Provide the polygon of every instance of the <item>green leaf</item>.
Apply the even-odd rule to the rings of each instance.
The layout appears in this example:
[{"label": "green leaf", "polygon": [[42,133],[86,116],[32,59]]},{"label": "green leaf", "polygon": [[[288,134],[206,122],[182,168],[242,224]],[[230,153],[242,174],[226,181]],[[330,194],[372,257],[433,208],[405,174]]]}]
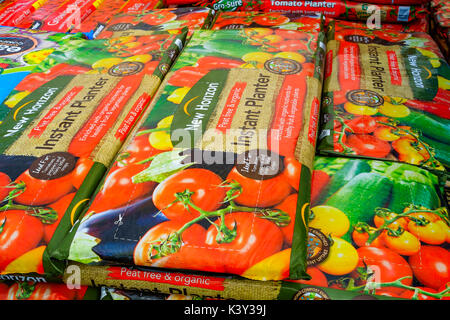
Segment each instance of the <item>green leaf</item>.
[{"label": "green leaf", "polygon": [[186,157],[186,155],[180,155],[181,151],[179,149],[175,151],[170,151],[159,154],[155,157],[148,168],[137,174],[132,177],[132,183],[141,183],[145,182],[152,181],[160,183],[168,177],[175,173],[184,169],[192,165],[194,163],[183,163],[183,161]]}]

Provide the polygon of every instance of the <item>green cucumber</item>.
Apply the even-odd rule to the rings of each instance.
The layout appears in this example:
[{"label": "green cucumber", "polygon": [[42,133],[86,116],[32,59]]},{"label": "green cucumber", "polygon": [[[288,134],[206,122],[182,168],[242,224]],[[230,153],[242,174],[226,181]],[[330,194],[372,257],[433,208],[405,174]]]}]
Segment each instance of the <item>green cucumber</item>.
[{"label": "green cucumber", "polygon": [[328,184],[321,193],[316,201],[311,205],[313,206],[322,204],[332,195],[339,189],[359,174],[365,172],[370,172],[371,168],[367,161],[359,159],[354,160],[350,158],[343,166],[343,167],[334,174],[331,178]]},{"label": "green cucumber", "polygon": [[392,211],[396,213],[402,213],[405,208],[410,205],[424,206],[429,209],[435,209],[440,207],[440,199],[435,189],[431,186],[427,184],[423,184],[418,182],[406,182],[402,180],[395,180],[392,191],[392,196],[388,208]]},{"label": "green cucumber", "polygon": [[384,176],[374,172],[364,172],[359,174],[333,194],[326,202],[326,205],[337,208],[348,216],[350,223],[350,230],[342,237],[346,240],[351,241],[352,227],[358,222],[364,222],[372,225],[376,207],[385,207],[389,200],[392,188],[392,183],[390,179]]},{"label": "green cucumber", "polygon": [[441,142],[432,139],[424,136],[422,136],[421,139],[422,140],[433,148],[435,152],[435,158],[445,166],[450,168],[450,146],[449,144],[445,144]]},{"label": "green cucumber", "polygon": [[397,118],[401,123],[411,127],[417,129],[424,135],[444,143],[450,144],[450,120],[445,119],[422,113],[411,110],[408,116],[401,118]]}]

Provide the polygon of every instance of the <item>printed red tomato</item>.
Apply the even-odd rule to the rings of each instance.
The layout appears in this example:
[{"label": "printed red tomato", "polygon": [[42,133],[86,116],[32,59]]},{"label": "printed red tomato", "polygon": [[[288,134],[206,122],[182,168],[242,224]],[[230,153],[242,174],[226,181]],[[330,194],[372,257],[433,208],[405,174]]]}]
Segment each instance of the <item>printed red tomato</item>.
[{"label": "printed red tomato", "polygon": [[278,205],[274,208],[281,210],[289,215],[290,219],[291,219],[289,224],[285,227],[282,227],[281,230],[283,233],[285,241],[290,245],[291,243],[292,245],[292,240],[294,229],[294,228],[297,206],[298,195],[296,194],[291,194],[284,200]]},{"label": "printed red tomato", "polygon": [[223,182],[221,177],[209,170],[200,168],[193,168],[180,171],[172,175],[159,184],[153,192],[153,201],[156,207],[163,212],[168,219],[191,220],[199,216],[200,212],[191,206],[186,209],[185,205],[180,201],[175,202],[177,193],[191,193],[190,200],[194,205],[203,210],[208,211],[212,211],[219,208],[226,195],[226,189],[220,186]]},{"label": "printed red tomato", "polygon": [[42,239],[44,230],[41,222],[38,218],[28,215],[24,210],[7,210],[9,211],[0,212],[0,225],[2,229],[0,236],[0,270],[3,270],[9,263],[28,251],[34,248]]},{"label": "printed red tomato", "polygon": [[0,202],[2,202],[8,195],[12,189],[8,188],[8,186],[11,182],[11,181],[10,177],[6,174],[2,172],[0,172]]},{"label": "printed red tomato", "polygon": [[284,24],[289,22],[289,18],[280,14],[276,13],[270,13],[272,14],[267,14],[253,17],[254,22],[260,25],[267,26],[274,26]]},{"label": "printed red tomato", "polygon": [[268,207],[273,206],[279,203],[291,193],[292,187],[286,180],[284,175],[280,174],[272,178],[265,180],[258,180],[249,178],[243,175],[234,167],[229,174],[227,178],[228,181],[234,181],[240,184],[242,188],[240,195],[234,200],[238,203],[246,206],[255,207]]},{"label": "printed red tomato", "polygon": [[141,161],[145,160],[162,152],[162,151],[154,148],[150,145],[149,140],[149,135],[147,132],[146,134],[136,135],[126,149],[118,155],[117,164],[120,168],[121,167],[131,164],[134,164]]},{"label": "printed red tomato", "polygon": [[14,201],[21,204],[39,206],[48,204],[56,201],[73,190],[72,179],[72,175],[68,174],[59,178],[50,180],[42,180],[35,178],[30,175],[29,170],[27,170],[19,176],[14,182],[19,183],[23,182],[25,185],[25,191],[13,199]]},{"label": "printed red tomato", "polygon": [[100,191],[96,196],[90,208],[90,211],[100,212],[111,209],[117,208],[131,203],[138,199],[150,194],[153,190],[156,184],[155,182],[151,181],[140,183],[134,183],[131,178],[148,167],[148,163],[146,164],[134,164],[119,168],[109,173]]},{"label": "printed red tomato", "polygon": [[267,220],[257,217],[255,214],[246,212],[238,212],[225,215],[224,224],[230,230],[236,230],[236,236],[231,242],[225,243],[217,243],[218,233],[217,227],[223,223],[219,218],[215,225],[211,225],[207,231],[206,238],[206,244],[221,252],[221,258],[225,267],[226,272],[237,274],[241,274],[251,266],[277,252],[281,250],[283,243],[283,235],[280,229],[273,223]]},{"label": "printed red tomato", "polygon": [[83,287],[83,289],[69,289],[66,284],[46,283],[31,284],[25,283],[14,283],[9,289],[7,300],[75,300],[81,293],[86,291],[86,287]]},{"label": "printed red tomato", "polygon": [[64,196],[63,197],[52,204],[47,205],[56,211],[58,216],[57,221],[51,224],[45,224],[44,227],[44,240],[48,243],[52,237],[55,231],[66,211],[73,199],[76,193],[74,192]]},{"label": "printed red tomato", "polygon": [[358,116],[346,122],[347,126],[352,130],[352,133],[365,134],[374,132],[377,127],[377,123],[375,119],[373,117],[364,115],[362,116]]},{"label": "printed red tomato", "polygon": [[[405,290],[400,296],[401,298],[408,299],[426,300],[437,300],[439,299],[430,296],[425,293],[421,293],[415,294],[415,291],[413,290]],[[431,293],[437,293],[438,291],[434,289],[425,287],[415,287],[418,289]]]},{"label": "printed red tomato", "polygon": [[[368,274],[369,273],[373,274],[371,277],[372,281],[384,283],[395,281],[406,276],[401,282],[406,285],[411,285],[413,273],[411,268],[406,260],[401,256],[395,252],[387,248],[375,247],[361,247],[357,249],[359,257],[359,261],[356,269],[350,274],[355,280],[357,285],[365,285],[366,281],[359,273],[360,272]],[[393,292],[399,292],[403,290],[398,288],[389,288]]]},{"label": "printed red tomato", "polygon": [[425,286],[435,289],[438,289],[450,281],[450,252],[444,248],[438,246],[422,245],[419,252],[409,257],[409,262],[416,278]]},{"label": "printed red tomato", "polygon": [[94,161],[88,158],[80,158],[77,162],[77,164],[75,168],[72,172],[72,183],[75,188],[78,189],[80,188],[84,180],[92,167],[94,163]]},{"label": "printed red tomato", "polygon": [[169,221],[163,222],[150,229],[139,242],[134,251],[134,263],[138,265],[162,267],[167,268],[178,268],[219,272],[224,272],[221,260],[219,256],[220,252],[216,250],[212,250],[205,244],[206,230],[198,224],[194,224],[188,228],[182,233],[181,238],[182,241],[180,250],[162,257],[151,259],[150,255],[158,255],[157,250],[151,246],[165,239],[170,235],[181,229],[184,225],[183,221],[178,220],[176,221]]},{"label": "printed red tomato", "polygon": [[297,39],[295,40],[286,40],[277,44],[277,51],[298,51],[302,50],[309,51],[309,50],[306,44],[303,42]]},{"label": "printed red tomato", "polygon": [[292,30],[276,29],[275,32],[276,35],[278,35],[287,40],[306,40],[308,39],[308,35],[305,33],[300,33],[302,32]]},{"label": "printed red tomato", "polygon": [[293,157],[285,157],[284,162],[285,168],[282,174],[284,175],[290,185],[296,190],[300,189],[299,188],[301,172],[301,163],[298,161]]},{"label": "printed red tomato", "polygon": [[147,13],[141,17],[141,21],[144,23],[152,25],[160,25],[168,22],[177,18],[177,14],[170,12],[165,12],[153,11],[155,12],[151,12]]},{"label": "printed red tomato", "polygon": [[389,143],[383,140],[381,140],[371,135],[365,134],[352,134],[347,137],[346,144],[355,151],[357,155],[368,156],[366,157],[385,158],[391,151],[391,147]]},{"label": "printed red tomato", "polygon": [[309,276],[311,276],[311,280],[288,280],[288,281],[305,284],[308,285],[324,287],[328,287],[328,283],[325,274],[316,267],[310,267],[307,267],[306,271]]},{"label": "printed red tomato", "polygon": [[207,15],[207,13],[203,12],[193,12],[179,17],[179,20],[183,20],[187,21],[183,23],[182,26],[196,26],[201,27]]}]

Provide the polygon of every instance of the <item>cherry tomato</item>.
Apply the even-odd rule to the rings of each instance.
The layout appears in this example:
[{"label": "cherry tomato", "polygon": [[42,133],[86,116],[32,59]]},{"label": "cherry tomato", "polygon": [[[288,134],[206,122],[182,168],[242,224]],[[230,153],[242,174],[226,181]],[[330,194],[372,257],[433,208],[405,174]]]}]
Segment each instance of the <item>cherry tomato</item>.
[{"label": "cherry tomato", "polygon": [[230,172],[227,178],[228,181],[236,181],[241,185],[242,191],[239,196],[235,200],[236,202],[243,205],[253,207],[268,207],[273,206],[279,203],[291,193],[292,187],[286,180],[283,174],[278,175],[272,178],[264,180],[258,180],[249,178],[243,175],[234,167]]},{"label": "cherry tomato", "polygon": [[26,187],[24,192],[14,198],[14,201],[21,204],[39,206],[48,204],[56,201],[73,190],[72,179],[72,175],[68,174],[59,178],[50,180],[42,180],[35,178],[30,175],[29,170],[27,170],[19,176],[15,181],[17,183],[24,182]]},{"label": "cherry tomato", "polygon": [[362,230],[359,230],[355,228],[352,233],[352,238],[355,244],[359,247],[371,246],[372,247],[385,247],[382,235],[380,235],[373,240],[372,242],[368,242],[369,238],[369,234],[373,229],[372,233],[375,229],[370,227],[368,232]]},{"label": "cherry tomato", "polygon": [[72,172],[72,183],[75,188],[78,189],[80,188],[84,180],[92,167],[94,163],[94,161],[88,158],[80,158],[77,162],[77,164],[75,168]]},{"label": "cherry tomato", "polygon": [[43,226],[41,222],[38,218],[28,215],[24,210],[10,210],[6,211],[0,212],[0,225],[2,226],[2,230],[0,234],[0,270],[3,270],[9,263],[28,251],[34,248],[41,240],[43,236]]},{"label": "cherry tomato", "polygon": [[288,214],[290,218],[290,222],[286,227],[282,227],[281,230],[283,233],[285,241],[290,245],[292,244],[292,240],[294,229],[297,206],[298,196],[297,194],[291,194],[279,204],[275,207],[275,209],[279,209]]},{"label": "cherry tomato", "polygon": [[[374,215],[374,223],[377,228],[379,228],[384,225],[386,221],[390,221],[396,217],[396,213],[391,212],[384,217],[382,217],[378,215]],[[406,218],[402,217],[397,219],[393,222],[387,226],[393,229],[397,229],[399,227],[400,227],[406,230],[408,222]]]},{"label": "cherry tomato", "polygon": [[347,137],[346,145],[347,145],[355,151],[357,155],[368,156],[366,157],[385,158],[391,151],[391,147],[389,143],[385,141],[379,139],[371,135],[363,134],[352,134]]},{"label": "cherry tomato", "polygon": [[422,225],[414,221],[410,221],[408,224],[408,230],[414,235],[422,241],[428,244],[439,245],[445,242],[447,237],[446,230],[443,229],[441,225],[434,222],[430,222],[424,225]]},{"label": "cherry tomato", "polygon": [[190,206],[187,209],[181,201],[175,202],[177,193],[188,192],[192,192],[191,199],[193,204],[206,211],[212,211],[219,208],[226,195],[226,189],[220,186],[223,182],[221,177],[209,170],[200,168],[184,169],[176,173],[167,178],[157,186],[153,193],[153,201],[156,207],[163,212],[168,219],[191,220],[201,215],[198,211]]},{"label": "cherry tomato", "polygon": [[355,248],[348,242],[340,238],[332,237],[333,243],[330,248],[329,253],[326,259],[316,266],[323,272],[327,274],[334,275],[343,275],[352,272],[358,264],[358,254]]},{"label": "cherry tomato", "polygon": [[45,271],[43,265],[43,254],[46,248],[45,244],[38,247],[30,250],[25,253],[17,258],[7,265],[3,271],[5,273],[18,273],[22,274],[29,273],[35,273],[44,274]]},{"label": "cherry tomato", "polygon": [[287,180],[290,185],[296,190],[298,190],[300,182],[301,172],[301,163],[298,161],[293,157],[285,157],[284,162],[285,168],[283,172],[283,174]]},{"label": "cherry tomato", "polygon": [[55,231],[66,211],[73,199],[76,193],[74,192],[72,193],[68,193],[70,194],[64,196],[60,199],[53,203],[48,205],[48,206],[56,211],[58,216],[57,221],[51,224],[45,224],[44,227],[44,240],[48,243],[51,239]]},{"label": "cherry tomato", "polygon": [[[367,274],[373,274],[370,279],[376,282],[385,283],[395,281],[400,278],[407,277],[400,282],[406,285],[412,285],[412,280],[413,272],[407,261],[397,253],[387,248],[375,247],[361,247],[357,249],[359,260],[356,270],[350,275],[354,278],[357,285],[366,285],[366,280],[358,272],[363,272]],[[398,293],[403,291],[403,289],[390,287],[390,291]]]},{"label": "cherry tomato", "polygon": [[378,108],[362,105],[358,105],[351,102],[347,102],[343,101],[344,97],[341,95],[336,95],[338,96],[333,98],[336,100],[337,99],[341,102],[345,102],[344,105],[344,109],[348,112],[355,115],[363,115],[370,116],[374,115],[378,112]]},{"label": "cherry tomato", "polygon": [[284,280],[288,278],[290,271],[290,266],[291,248],[288,248],[281,251],[279,251],[260,261],[251,266],[243,273],[240,275],[246,278],[258,280],[262,281],[271,280]]},{"label": "cherry tomato", "polygon": [[8,186],[11,182],[11,181],[10,177],[6,174],[2,172],[0,172],[0,202],[2,202],[9,194],[12,189],[8,188]]},{"label": "cherry tomato", "polygon": [[381,140],[388,141],[394,141],[399,139],[401,137],[393,132],[394,129],[388,126],[380,126],[373,133],[375,137]]},{"label": "cherry tomato", "polygon": [[101,212],[107,210],[116,208],[127,205],[138,199],[150,194],[153,190],[156,184],[155,182],[151,181],[140,183],[135,183],[132,181],[132,177],[147,168],[149,163],[137,165],[137,164],[130,165],[116,169],[108,174],[101,189],[91,204],[90,211]]},{"label": "cherry tomato", "polygon": [[450,252],[444,248],[438,246],[422,245],[418,253],[409,257],[409,262],[416,278],[425,286],[435,289],[438,289],[450,281]]},{"label": "cherry tomato", "polygon": [[352,131],[352,133],[365,134],[371,133],[374,132],[377,127],[377,123],[375,119],[374,118],[370,116],[366,116],[362,115],[354,118],[346,122],[346,124]]},{"label": "cherry tomato", "polygon": [[[414,297],[415,293],[415,291],[413,290],[406,290],[399,296],[402,298],[407,299],[411,299]],[[415,298],[415,299],[420,300],[439,300],[435,298],[425,294],[426,293],[418,293]],[[434,289],[425,287],[415,287],[418,289],[431,293],[436,293],[439,292]]]},{"label": "cherry tomato", "polygon": [[226,272],[236,274],[241,274],[249,268],[264,259],[281,250],[283,243],[283,235],[280,229],[274,223],[256,216],[255,214],[246,212],[238,212],[225,215],[224,224],[230,230],[236,229],[236,236],[230,243],[218,243],[217,240],[218,231],[216,227],[222,224],[221,218],[216,222],[216,226],[211,225],[207,231],[206,238],[206,244],[221,252],[221,258],[225,267]]},{"label": "cherry tomato", "polygon": [[384,233],[384,242],[386,246],[399,254],[409,256],[417,253],[420,249],[421,244],[417,237],[407,231],[403,231],[400,235],[396,236],[392,235],[388,232]]},{"label": "cherry tomato", "polygon": [[350,227],[350,222],[346,214],[340,210],[336,208],[329,206],[324,205],[320,205],[312,208],[311,209],[313,216],[309,221],[308,226],[314,228],[321,230],[321,232],[327,235],[331,235],[335,237],[340,237],[347,233]]}]

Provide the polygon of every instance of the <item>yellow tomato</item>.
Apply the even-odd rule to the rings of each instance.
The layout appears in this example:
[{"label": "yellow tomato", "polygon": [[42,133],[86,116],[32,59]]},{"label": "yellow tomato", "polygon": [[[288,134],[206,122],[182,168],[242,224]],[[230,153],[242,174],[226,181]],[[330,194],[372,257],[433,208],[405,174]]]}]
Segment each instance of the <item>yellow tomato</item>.
[{"label": "yellow tomato", "polygon": [[252,266],[247,269],[242,275],[243,277],[256,280],[283,280],[289,276],[289,266],[291,253],[291,249],[289,248],[276,253],[266,258]]},{"label": "yellow tomato", "polygon": [[331,235],[336,237],[340,237],[347,233],[350,226],[350,222],[347,216],[340,210],[336,208],[329,206],[321,205],[311,208],[313,216],[308,225],[310,227],[318,229],[323,233],[327,235]]},{"label": "yellow tomato", "polygon": [[364,115],[369,116],[374,115],[378,112],[378,108],[374,107],[364,106],[355,104],[350,102],[346,102],[344,105],[344,108],[346,111],[355,115]]},{"label": "yellow tomato", "polygon": [[146,63],[152,60],[152,56],[149,54],[140,54],[142,55],[137,55],[126,58],[124,61],[128,61],[137,62]]},{"label": "yellow tomato", "polygon": [[278,53],[273,57],[278,58],[284,58],[294,60],[300,63],[304,63],[306,59],[305,58],[302,54],[295,52],[281,52],[279,53]]},{"label": "yellow tomato", "polygon": [[160,120],[157,125],[157,128],[166,128],[170,127],[171,124],[173,120],[174,116],[172,115],[167,117],[166,117]]},{"label": "yellow tomato", "polygon": [[122,59],[118,58],[105,58],[95,62],[92,64],[92,68],[97,69],[104,69],[102,68],[108,69],[115,65],[116,65],[122,62]]},{"label": "yellow tomato", "polygon": [[191,88],[189,87],[180,87],[182,88],[178,88],[172,92],[172,94],[167,97],[167,100],[173,103],[178,104],[182,102],[184,97],[188,93]]},{"label": "yellow tomato", "polygon": [[319,264],[317,266],[320,270],[328,274],[338,276],[343,275],[349,273],[355,269],[358,263],[359,258],[357,250],[348,242],[340,238],[332,237],[333,244],[331,246],[327,258]]},{"label": "yellow tomato", "polygon": [[449,243],[450,243],[450,228],[446,223],[446,222],[442,220],[437,220],[439,221],[434,222],[440,226],[446,235],[446,242]]},{"label": "yellow tomato", "polygon": [[242,59],[243,61],[248,62],[256,62],[263,63],[272,58],[273,56],[272,54],[265,52],[251,52],[246,54],[242,57]]},{"label": "yellow tomato", "polygon": [[447,79],[440,76],[436,77],[438,78],[438,84],[439,88],[446,90],[450,90],[450,80]]},{"label": "yellow tomato", "polygon": [[166,151],[174,149],[170,138],[170,133],[167,131],[155,131],[157,132],[152,132],[149,136],[149,141],[150,145],[156,149]]},{"label": "yellow tomato", "polygon": [[379,112],[384,115],[387,116],[394,118],[402,118],[407,116],[411,113],[408,107],[402,104],[393,104],[389,102],[385,101],[379,108]]},{"label": "yellow tomato", "polygon": [[408,225],[408,229],[411,233],[417,237],[423,242],[434,245],[439,245],[443,243],[447,240],[447,235],[446,230],[443,229],[441,225],[435,222],[430,222],[424,225],[421,225],[411,220]]},{"label": "yellow tomato", "polygon": [[385,233],[383,239],[386,246],[399,254],[409,256],[415,254],[419,251],[421,246],[419,239],[408,231],[404,231],[401,235],[395,236],[389,234],[389,232]]},{"label": "yellow tomato", "polygon": [[379,127],[374,131],[373,135],[379,139],[386,141],[394,141],[399,139],[400,137],[400,136],[393,133],[392,131],[393,129],[389,127]]}]

